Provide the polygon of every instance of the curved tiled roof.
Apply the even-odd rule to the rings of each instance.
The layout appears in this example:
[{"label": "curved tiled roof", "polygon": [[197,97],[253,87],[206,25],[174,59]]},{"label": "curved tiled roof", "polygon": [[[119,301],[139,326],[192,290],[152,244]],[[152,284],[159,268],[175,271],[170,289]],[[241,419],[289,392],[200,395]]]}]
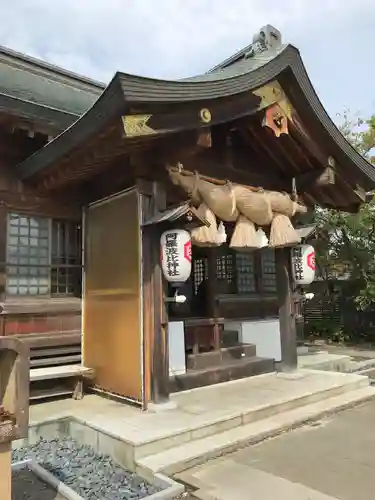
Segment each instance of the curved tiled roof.
[{"label": "curved tiled roof", "polygon": [[329,148],[337,159],[347,167],[358,169],[362,179],[369,181],[367,185],[375,186],[375,170],[345,139],[331,120],[320,101],[309,79],[298,50],[293,45],[283,45],[279,44],[253,53],[248,57],[235,55],[233,64],[230,59],[210,72],[203,75],[178,81],[159,80],[121,73],[117,73],[102,95],[84,115],[68,129],[45,147],[17,167],[20,177],[26,178],[50,166],[84,141],[97,133],[107,121],[125,113],[127,108],[138,105],[163,104],[180,104],[192,102],[213,102],[217,99],[222,99],[254,90],[278,78],[287,78],[288,88],[284,88],[286,95],[293,87],[293,97],[299,102],[293,102],[297,110],[301,109],[317,130],[325,135],[329,142]]},{"label": "curved tiled roof", "polygon": [[104,89],[105,85],[64,70],[60,68],[5,48],[0,46],[0,109],[25,117],[36,117],[61,123],[61,129],[66,128],[87,110],[97,99]]}]

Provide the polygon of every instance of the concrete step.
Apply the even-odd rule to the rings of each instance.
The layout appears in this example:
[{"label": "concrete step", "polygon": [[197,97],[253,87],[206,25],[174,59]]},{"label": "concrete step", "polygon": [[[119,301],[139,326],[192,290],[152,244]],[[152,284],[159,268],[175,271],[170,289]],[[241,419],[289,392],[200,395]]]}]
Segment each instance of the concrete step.
[{"label": "concrete step", "polygon": [[168,475],[173,475],[192,467],[202,464],[211,459],[233,451],[241,447],[257,443],[263,440],[299,426],[350,407],[375,397],[375,389],[364,382],[357,381],[357,384],[352,383],[342,387],[341,394],[338,389],[331,391],[331,397],[322,398],[322,393],[320,400],[313,399],[308,405],[308,399],[304,399],[304,405],[301,400],[292,402],[281,412],[275,410],[273,415],[222,432],[205,438],[188,442],[152,455],[136,459],[136,470],[146,478],[151,477],[158,472],[162,472]]},{"label": "concrete step", "polygon": [[375,367],[370,367],[372,368],[369,368],[355,372],[359,375],[367,376],[371,381],[374,381],[375,379]]},{"label": "concrete step", "polygon": [[[208,415],[207,421],[201,424],[197,423],[187,429],[183,432],[175,433],[144,442],[140,442],[134,445],[133,454],[135,460],[179,446],[185,447],[186,443],[210,436],[217,436],[222,432],[235,428],[288,411],[359,389],[369,387],[369,378],[357,375],[336,373],[328,373],[322,379],[322,383],[312,386],[308,382],[308,374],[317,372],[305,370],[306,373],[288,374],[271,374],[271,376],[284,381],[287,385],[291,384],[291,390],[281,394],[276,393],[274,397],[266,402],[259,401],[256,405],[246,405],[220,417],[212,417]],[[194,394],[203,394],[205,390],[210,391],[210,387],[190,390],[191,396],[195,399]],[[269,374],[258,376],[259,389],[262,387],[262,382],[266,384]],[[306,385],[305,389],[294,392],[292,388],[294,383]],[[238,386],[241,381],[228,382]],[[248,379],[242,379],[245,387]],[[177,393],[176,398],[181,397]],[[184,397],[185,392],[180,395]]]},{"label": "concrete step", "polygon": [[350,366],[351,360],[350,356],[344,355],[332,354],[325,351],[320,352],[315,352],[311,354],[303,355],[298,356],[298,368],[328,371],[343,372],[350,372]]},{"label": "concrete step", "polygon": [[222,347],[229,347],[233,346],[238,345],[239,341],[239,336],[238,331],[234,330],[230,330],[224,329],[221,333],[221,341]]},{"label": "concrete step", "polygon": [[223,361],[230,361],[236,359],[240,359],[244,357],[256,357],[256,346],[252,344],[238,344],[230,347],[220,349],[221,355]]},{"label": "concrete step", "polygon": [[189,354],[187,357],[187,364],[186,362],[187,369],[196,370],[206,369],[212,367],[216,367],[225,362],[230,362],[234,360],[241,359],[244,357],[256,357],[256,346],[252,344],[237,344],[229,347],[224,347],[217,351],[204,352],[196,354]]},{"label": "concrete step", "polygon": [[171,392],[178,392],[230,381],[247,377],[273,372],[274,370],[274,360],[254,356],[252,357],[246,357],[239,359],[234,359],[202,369],[188,370],[186,374],[182,375],[177,375],[170,379],[170,388]]}]

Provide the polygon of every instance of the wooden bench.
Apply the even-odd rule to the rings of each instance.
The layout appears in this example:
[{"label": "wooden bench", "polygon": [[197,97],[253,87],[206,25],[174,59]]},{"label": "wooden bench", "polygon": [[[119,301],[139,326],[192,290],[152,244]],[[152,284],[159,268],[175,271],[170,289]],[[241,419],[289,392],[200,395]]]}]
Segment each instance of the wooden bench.
[{"label": "wooden bench", "polygon": [[93,378],[94,374],[94,370],[81,365],[81,336],[80,332],[70,332],[68,333],[34,334],[19,336],[17,337],[27,344],[30,354],[30,399],[33,400],[57,396],[72,394],[74,399],[82,399],[84,380]]}]

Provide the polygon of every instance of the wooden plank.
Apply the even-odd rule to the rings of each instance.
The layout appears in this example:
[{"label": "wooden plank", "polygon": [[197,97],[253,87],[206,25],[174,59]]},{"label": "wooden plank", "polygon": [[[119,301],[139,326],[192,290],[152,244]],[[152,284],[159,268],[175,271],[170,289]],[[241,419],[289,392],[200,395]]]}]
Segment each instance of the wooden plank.
[{"label": "wooden plank", "polygon": [[66,347],[63,346],[55,348],[37,349],[32,349],[31,354],[33,358],[53,356],[60,356],[76,354],[81,354],[81,346],[79,342],[79,344]]},{"label": "wooden plank", "polygon": [[32,368],[30,371],[30,382],[53,379],[66,378],[80,376],[80,375],[89,377],[93,376],[95,372],[93,369],[85,367],[81,365],[69,365],[65,366],[48,367],[38,368]]},{"label": "wooden plank", "polygon": [[14,337],[17,338],[27,345],[30,349],[51,346],[58,346],[75,345],[80,344],[81,340],[81,332],[71,332],[69,333],[36,334],[20,335]]},{"label": "wooden plank", "polygon": [[73,393],[73,389],[65,388],[56,388],[55,387],[51,388],[34,390],[30,393],[30,400],[33,401],[37,401],[50,398],[54,398],[66,396],[70,395]]},{"label": "wooden plank", "polygon": [[81,362],[81,354],[77,355],[64,356],[52,357],[48,357],[43,359],[37,358],[39,359],[30,359],[30,366],[34,368],[39,367],[44,367],[53,365],[56,366],[64,366],[69,364]]},{"label": "wooden plank", "polygon": [[0,307],[4,308],[2,314],[7,316],[25,314],[47,314],[45,313],[58,314],[81,313],[81,298],[69,298],[56,298],[22,299],[18,299],[5,300],[4,302],[0,302]]}]

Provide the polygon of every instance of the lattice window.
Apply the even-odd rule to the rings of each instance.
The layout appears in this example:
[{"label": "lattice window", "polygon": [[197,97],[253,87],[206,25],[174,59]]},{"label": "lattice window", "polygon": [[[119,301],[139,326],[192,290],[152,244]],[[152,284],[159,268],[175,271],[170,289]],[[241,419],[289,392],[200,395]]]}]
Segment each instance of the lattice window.
[{"label": "lattice window", "polygon": [[81,275],[80,260],[80,254],[79,229],[76,224],[67,222],[59,222],[43,217],[33,217],[11,213],[8,217],[7,256],[7,271],[6,290],[8,295],[36,296],[45,295],[68,295],[73,294],[75,286]]},{"label": "lattice window", "polygon": [[262,280],[263,290],[266,292],[277,292],[276,277],[276,272],[275,253],[273,249],[264,249],[261,254],[262,272]]},{"label": "lattice window", "polygon": [[50,235],[49,234],[49,220],[45,218],[35,217],[28,217],[15,214],[9,214],[8,232],[7,261],[9,265],[7,269],[7,292],[12,295],[47,295],[50,291],[49,250]]},{"label": "lattice window", "polygon": [[51,257],[51,293],[58,295],[69,295],[74,293],[77,277],[77,266],[79,263],[80,234],[77,226],[68,222],[52,220]]},{"label": "lattice window", "polygon": [[207,259],[208,258],[203,257],[201,258],[194,258],[193,261],[193,286],[194,294],[196,295],[198,291],[199,286],[202,282],[203,281],[208,278]]},{"label": "lattice window", "polygon": [[217,279],[220,280],[226,281],[228,285],[233,284],[233,255],[228,253],[216,257],[216,267]]},{"label": "lattice window", "polygon": [[238,293],[245,294],[254,293],[256,290],[255,274],[254,257],[254,253],[236,252],[236,266],[237,288]]}]

